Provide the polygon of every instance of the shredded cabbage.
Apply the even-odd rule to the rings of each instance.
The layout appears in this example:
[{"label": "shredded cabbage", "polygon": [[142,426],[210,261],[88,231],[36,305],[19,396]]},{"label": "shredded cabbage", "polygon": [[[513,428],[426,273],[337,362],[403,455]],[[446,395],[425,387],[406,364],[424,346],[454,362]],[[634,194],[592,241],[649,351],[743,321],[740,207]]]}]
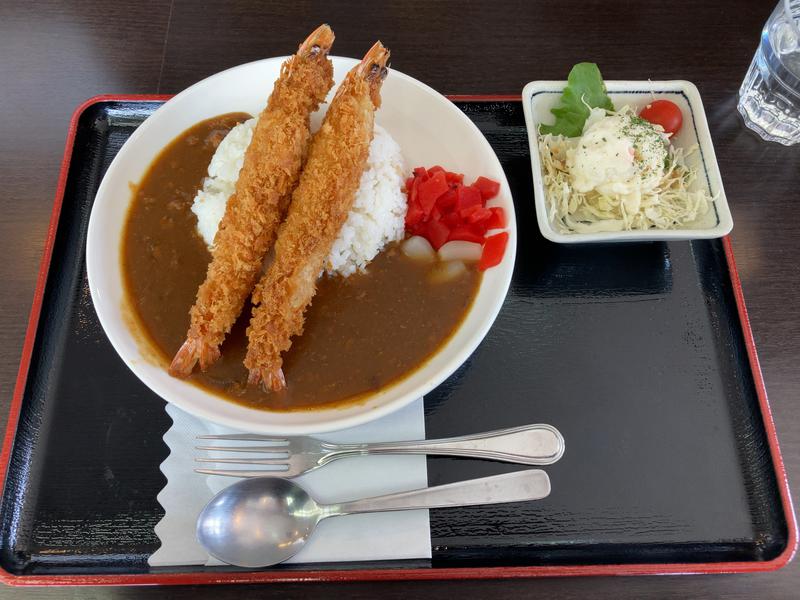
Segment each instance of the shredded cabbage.
[{"label": "shredded cabbage", "polygon": [[[663,174],[656,185],[650,189],[642,190],[641,202],[635,212],[628,212],[629,204],[620,196],[602,194],[595,189],[582,193],[574,190],[567,162],[567,152],[579,143],[581,137],[569,138],[562,135],[545,134],[539,136],[539,143],[548,215],[555,229],[562,233],[614,232],[627,230],[670,229],[686,226],[705,214],[713,200],[705,189],[689,190],[697,175],[697,170],[686,165],[686,157],[697,151],[697,145],[687,149],[675,148],[670,144]],[[631,109],[625,107],[620,112]]]}]

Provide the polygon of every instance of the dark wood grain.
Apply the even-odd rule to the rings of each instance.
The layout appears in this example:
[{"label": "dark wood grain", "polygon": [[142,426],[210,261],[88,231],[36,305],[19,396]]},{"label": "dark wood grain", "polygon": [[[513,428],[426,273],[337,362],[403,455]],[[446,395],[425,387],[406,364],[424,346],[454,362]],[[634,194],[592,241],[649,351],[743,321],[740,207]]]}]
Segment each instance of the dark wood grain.
[{"label": "dark wood grain", "polygon": [[0,237],[7,259],[0,261],[0,329],[3,341],[0,357],[0,392],[4,408],[11,393],[50,214],[70,115],[78,104],[97,94],[119,92],[142,93],[157,89],[170,6],[154,0],[132,0],[117,3],[113,11],[103,2],[0,2],[0,170],[4,187],[0,215]]},{"label": "dark wood grain", "polygon": [[[590,2],[555,0],[536,2],[310,2],[241,0],[202,8],[195,2],[116,1],[6,2],[0,4],[0,179],[4,185],[0,208],[0,396],[4,416],[14,381],[70,112],[82,99],[98,93],[172,93],[220,69],[267,56],[290,53],[304,34],[321,21],[328,21],[337,32],[336,54],[359,56],[378,36],[393,49],[393,65],[446,93],[516,93],[531,79],[563,78],[572,63],[586,58],[598,62],[607,78],[682,78],[695,82],[703,97],[734,221],[734,247],[790,481],[796,493],[800,479],[800,417],[795,406],[800,383],[800,306],[795,300],[800,282],[800,213],[795,206],[800,179],[800,149],[766,144],[747,131],[735,111],[736,92],[757,43],[759,30],[774,4],[769,1]],[[796,561],[780,572],[762,575],[612,579],[275,586],[262,589],[132,589],[26,590],[0,589],[0,597],[84,598],[211,597],[324,597],[333,594],[356,598],[440,597],[446,595],[507,598],[546,595],[564,598],[600,597],[619,598],[794,598],[800,588],[800,567]]]}]

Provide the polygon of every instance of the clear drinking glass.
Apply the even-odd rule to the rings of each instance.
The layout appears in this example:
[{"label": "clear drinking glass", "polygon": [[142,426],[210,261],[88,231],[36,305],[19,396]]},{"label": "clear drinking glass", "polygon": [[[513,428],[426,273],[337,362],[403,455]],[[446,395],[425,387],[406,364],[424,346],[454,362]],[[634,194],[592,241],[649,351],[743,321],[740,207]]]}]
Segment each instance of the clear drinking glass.
[{"label": "clear drinking glass", "polygon": [[800,143],[800,0],[781,0],[763,28],[759,45],[739,92],[738,108],[747,126],[765,139],[787,145]]}]

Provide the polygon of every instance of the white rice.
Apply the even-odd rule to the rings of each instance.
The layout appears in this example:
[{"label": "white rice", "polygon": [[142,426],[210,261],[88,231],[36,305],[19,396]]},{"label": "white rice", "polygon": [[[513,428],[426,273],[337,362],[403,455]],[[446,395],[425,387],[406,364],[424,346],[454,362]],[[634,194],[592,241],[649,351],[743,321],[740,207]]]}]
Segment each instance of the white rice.
[{"label": "white rice", "polygon": [[[362,176],[353,207],[324,264],[324,269],[330,274],[350,275],[359,270],[364,270],[370,261],[390,242],[402,239],[404,232],[404,220],[407,204],[403,189],[405,166],[400,147],[386,130],[376,125],[368,159],[367,168]],[[204,180],[202,189],[197,192],[191,209],[198,218],[197,228],[206,244],[211,247],[228,199],[234,191],[239,172],[257,120],[253,118],[234,127],[219,145],[209,164],[208,177]]]},{"label": "white rice", "polygon": [[208,175],[204,180],[202,189],[197,192],[191,209],[198,218],[197,229],[209,248],[211,247],[219,225],[224,213],[227,201],[234,191],[239,172],[243,164],[245,150],[249,146],[257,119],[252,118],[234,127],[219,144],[209,164]]},{"label": "white rice", "polygon": [[386,130],[376,125],[365,172],[363,173],[353,206],[325,263],[325,269],[330,274],[337,273],[347,276],[358,270],[363,270],[372,259],[389,243],[403,238],[407,205],[406,197],[403,192],[405,168],[401,148]]}]

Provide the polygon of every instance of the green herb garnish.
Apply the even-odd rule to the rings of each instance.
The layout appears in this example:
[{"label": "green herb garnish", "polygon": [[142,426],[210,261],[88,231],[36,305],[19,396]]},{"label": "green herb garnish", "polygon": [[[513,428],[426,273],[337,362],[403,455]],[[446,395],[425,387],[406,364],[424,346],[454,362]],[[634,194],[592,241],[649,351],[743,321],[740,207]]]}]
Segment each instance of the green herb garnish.
[{"label": "green herb garnish", "polygon": [[571,70],[568,77],[568,84],[563,91],[559,104],[550,111],[557,117],[554,125],[540,125],[540,133],[545,134],[563,135],[567,137],[579,137],[582,133],[585,122],[590,113],[590,108],[602,108],[614,111],[614,107],[606,92],[606,88],[597,64],[584,62],[576,64]]}]

